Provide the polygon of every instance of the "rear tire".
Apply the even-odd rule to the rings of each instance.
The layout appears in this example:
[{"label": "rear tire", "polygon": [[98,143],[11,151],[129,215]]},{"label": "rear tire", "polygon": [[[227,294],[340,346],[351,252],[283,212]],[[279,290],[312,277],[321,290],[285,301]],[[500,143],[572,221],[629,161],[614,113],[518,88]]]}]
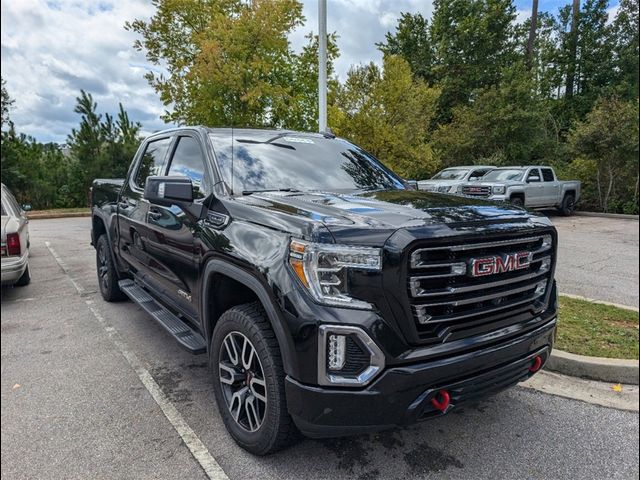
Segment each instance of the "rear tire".
[{"label": "rear tire", "polygon": [[96,262],[99,286],[103,299],[108,302],[122,301],[128,297],[120,290],[118,284],[118,276],[113,263],[108,239],[105,233],[98,238],[96,245]]},{"label": "rear tire", "polygon": [[[290,445],[298,436],[296,428],[287,410],[284,381],[285,377],[279,346],[265,313],[260,304],[256,302],[233,307],[221,315],[213,332],[210,351],[210,363],[213,373],[215,397],[220,413],[227,429],[238,445],[256,455],[267,455]],[[243,351],[249,353],[243,357]]]},{"label": "rear tire", "polygon": [[29,267],[28,262],[25,270],[22,275],[17,281],[15,284],[17,286],[25,286],[29,284],[31,280]]},{"label": "rear tire", "polygon": [[574,214],[575,208],[575,197],[571,194],[567,194],[564,198],[560,208],[559,209],[560,213],[564,216],[570,216]]}]

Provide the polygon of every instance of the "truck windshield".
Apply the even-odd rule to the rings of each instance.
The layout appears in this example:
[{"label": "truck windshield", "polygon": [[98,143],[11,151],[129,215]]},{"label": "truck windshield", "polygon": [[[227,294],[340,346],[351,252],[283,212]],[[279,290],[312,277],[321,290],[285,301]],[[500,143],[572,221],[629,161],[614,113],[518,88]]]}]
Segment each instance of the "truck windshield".
[{"label": "truck windshield", "polygon": [[[342,139],[324,137],[320,135],[287,133],[261,132],[248,134],[240,131],[234,135],[233,144],[230,135],[209,134],[223,178],[235,193],[281,190],[290,191],[320,191],[351,192],[363,190],[405,189],[402,180],[385,167],[371,155],[357,146]],[[232,178],[232,153],[233,155],[233,181]]]},{"label": "truck windshield", "polygon": [[432,179],[453,180],[457,180],[462,179],[469,170],[465,169],[448,169],[440,172],[433,176]]},{"label": "truck windshield", "polygon": [[521,180],[524,173],[524,169],[497,169],[491,171],[485,175],[482,179],[482,181],[517,181]]}]

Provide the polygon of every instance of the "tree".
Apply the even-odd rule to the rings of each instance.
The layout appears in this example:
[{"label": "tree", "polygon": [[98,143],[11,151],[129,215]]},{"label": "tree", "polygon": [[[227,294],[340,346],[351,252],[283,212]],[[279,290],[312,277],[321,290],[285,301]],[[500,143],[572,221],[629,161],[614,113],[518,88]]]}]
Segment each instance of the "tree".
[{"label": "tree", "polygon": [[638,162],[639,146],[638,101],[622,101],[614,96],[599,100],[594,109],[587,115],[585,120],[576,124],[572,129],[569,136],[569,144],[575,156],[593,162],[595,166],[598,204],[602,211],[610,211],[612,200],[621,203],[633,202],[636,213],[638,209]]},{"label": "tree", "polygon": [[615,77],[616,91],[624,98],[629,100],[638,98],[640,65],[639,64],[639,29],[638,0],[620,0],[616,17],[612,25],[612,39],[614,56],[613,61],[613,72]]},{"label": "tree", "polygon": [[97,112],[97,104],[90,93],[81,90],[74,111],[82,117],[78,129],[73,128],[68,138],[68,143],[71,151],[72,161],[70,167],[73,171],[73,179],[77,182],[71,190],[75,196],[75,202],[86,202],[87,193],[93,179],[101,177],[121,177],[125,175],[139,143],[140,123],[131,121],[123,106],[119,103],[119,110],[116,120],[109,114],[102,115]]},{"label": "tree", "polygon": [[544,162],[553,159],[557,148],[555,130],[544,102],[536,93],[525,66],[515,66],[505,72],[504,81],[500,85],[482,90],[471,105],[458,107],[454,110],[452,123],[440,126],[433,136],[433,146],[440,160],[447,166],[452,166],[471,163],[509,164],[513,165]]},{"label": "tree", "polygon": [[6,88],[6,81],[1,77],[1,114],[0,129],[4,129],[5,125],[10,125],[9,112],[13,105],[14,101],[10,96]]},{"label": "tree", "polygon": [[409,64],[413,73],[428,82],[432,81],[433,54],[429,30],[428,21],[419,13],[414,14],[408,13],[401,13],[400,20],[399,18],[395,33],[387,32],[385,36],[386,41],[376,44],[380,51],[386,55],[398,55],[404,58]]},{"label": "tree", "polygon": [[152,0],[157,12],[149,21],[137,20],[126,24],[126,28],[139,34],[142,38],[133,45],[145,53],[149,62],[167,69],[168,75],[151,72],[146,76],[166,106],[173,108],[162,117],[174,122],[204,124],[214,126],[229,125],[306,127],[313,124],[313,110],[308,100],[309,96],[317,93],[317,83],[311,86],[306,78],[309,74],[309,55],[314,49],[312,43],[300,54],[296,54],[290,46],[288,35],[303,23],[302,6],[298,0],[254,0],[250,2],[235,0]]},{"label": "tree", "polygon": [[329,120],[335,132],[354,141],[375,155],[391,169],[407,178],[421,178],[435,173],[438,167],[428,144],[428,126],[434,114],[439,91],[427,86],[422,79],[412,77],[410,66],[403,58],[387,54],[384,58],[382,70],[373,63],[357,67],[352,67],[344,84],[339,86],[335,94],[335,100],[329,108]]},{"label": "tree", "polygon": [[578,35],[578,26],[580,18],[580,0],[573,0],[572,5],[571,24],[571,28],[569,33],[567,50],[568,50],[567,72],[566,76],[565,95],[566,98],[571,98],[574,93],[574,85],[577,57]]},{"label": "tree", "polygon": [[500,82],[503,70],[516,60],[513,25],[515,18],[515,8],[511,0],[435,0],[433,18],[430,30],[431,43],[434,49],[434,62],[433,73],[435,82],[442,90],[439,104],[438,123],[446,123],[451,120],[453,108],[460,105],[467,105],[472,99],[475,91],[496,85]]},{"label": "tree", "polygon": [[538,0],[532,0],[532,12],[530,20],[530,24],[526,50],[526,61],[527,67],[530,71],[533,66],[534,53],[534,49],[537,30],[538,8]]}]

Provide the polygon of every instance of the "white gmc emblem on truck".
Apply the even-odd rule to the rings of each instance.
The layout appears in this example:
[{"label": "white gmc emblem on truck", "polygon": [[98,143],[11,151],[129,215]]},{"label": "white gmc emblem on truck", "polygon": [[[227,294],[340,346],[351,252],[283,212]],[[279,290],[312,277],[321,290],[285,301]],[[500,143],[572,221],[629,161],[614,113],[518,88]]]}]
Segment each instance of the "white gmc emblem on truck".
[{"label": "white gmc emblem on truck", "polygon": [[531,263],[532,252],[520,252],[512,254],[508,254],[501,256],[494,256],[472,259],[470,273],[474,277],[478,277],[510,272],[528,268]]}]

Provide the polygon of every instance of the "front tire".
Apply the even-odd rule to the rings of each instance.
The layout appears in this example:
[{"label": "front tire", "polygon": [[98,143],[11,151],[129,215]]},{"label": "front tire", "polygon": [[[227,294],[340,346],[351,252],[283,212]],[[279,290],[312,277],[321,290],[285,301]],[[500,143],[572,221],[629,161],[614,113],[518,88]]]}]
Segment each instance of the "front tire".
[{"label": "front tire", "polygon": [[288,446],[297,435],[297,430],[287,410],[284,383],[285,376],[277,340],[262,307],[257,303],[250,303],[231,308],[222,314],[216,325],[212,336],[210,352],[210,364],[213,372],[215,396],[220,413],[227,429],[236,442],[244,449],[256,455],[266,455]]},{"label": "front tire", "polygon": [[99,286],[103,299],[108,302],[112,302],[124,300],[126,296],[120,289],[118,285],[118,276],[113,263],[108,239],[105,233],[98,238],[96,245],[96,262]]},{"label": "front tire", "polygon": [[524,208],[524,199],[521,197],[518,196],[511,198],[511,204],[516,207],[523,208]]}]

